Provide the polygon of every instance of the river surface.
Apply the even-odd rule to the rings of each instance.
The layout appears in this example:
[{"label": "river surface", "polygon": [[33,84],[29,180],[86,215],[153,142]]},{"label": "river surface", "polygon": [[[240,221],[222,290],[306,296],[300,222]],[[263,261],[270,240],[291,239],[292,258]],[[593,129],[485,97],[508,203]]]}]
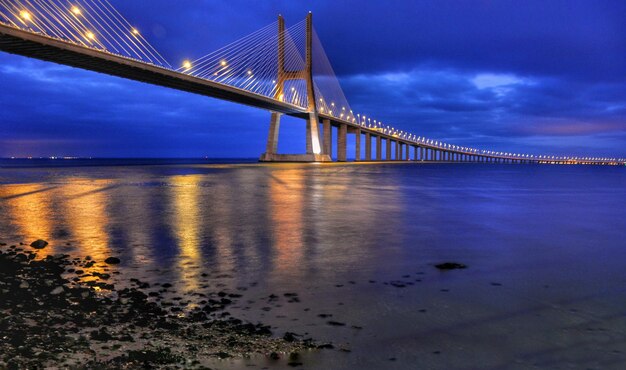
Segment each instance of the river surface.
[{"label": "river surface", "polygon": [[[150,280],[168,281],[189,294],[204,290],[203,271],[216,276],[210,284],[241,291],[249,302],[229,310],[234,316],[273,325],[277,335],[290,331],[334,343],[337,349],[307,352],[301,358],[305,369],[398,369],[553,368],[622,368],[626,362],[626,167],[456,164],[268,164],[169,160],[123,161],[4,161],[0,162],[0,241],[15,242],[43,238],[50,242],[48,253],[77,253],[101,260],[112,255],[121,257],[124,274]],[[213,366],[220,368],[287,368],[285,363],[255,358],[244,360],[222,360]],[[466,264],[465,270],[439,271],[432,265],[448,261]],[[268,307],[264,298],[273,293],[281,297],[282,303]],[[282,295],[297,292],[300,302],[288,302]],[[341,327],[327,324],[330,320],[347,324]]]}]

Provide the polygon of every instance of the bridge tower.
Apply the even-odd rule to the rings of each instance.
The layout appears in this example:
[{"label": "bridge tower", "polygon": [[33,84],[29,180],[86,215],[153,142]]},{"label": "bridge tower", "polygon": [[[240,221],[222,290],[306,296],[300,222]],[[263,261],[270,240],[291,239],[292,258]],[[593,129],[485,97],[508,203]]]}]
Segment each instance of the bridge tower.
[{"label": "bridge tower", "polygon": [[285,61],[285,25],[283,15],[278,15],[278,65],[277,88],[274,98],[278,100],[283,96],[286,82],[290,80],[305,80],[307,87],[307,98],[308,106],[306,120],[306,154],[277,154],[280,123],[282,113],[276,112],[271,112],[270,125],[265,153],[261,156],[260,161],[267,162],[320,162],[331,161],[330,155],[322,151],[319,126],[319,118],[316,103],[315,92],[313,83],[312,58],[312,37],[313,29],[311,11],[306,18],[306,34],[305,65],[303,70],[288,70]]}]

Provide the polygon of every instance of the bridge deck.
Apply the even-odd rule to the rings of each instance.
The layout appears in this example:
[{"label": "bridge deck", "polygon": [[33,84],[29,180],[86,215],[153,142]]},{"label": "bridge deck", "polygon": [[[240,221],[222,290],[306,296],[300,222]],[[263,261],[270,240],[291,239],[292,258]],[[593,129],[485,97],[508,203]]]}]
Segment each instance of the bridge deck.
[{"label": "bridge deck", "polygon": [[271,98],[192,76],[139,61],[52,38],[0,24],[0,51],[11,53],[89,70],[119,77],[166,87],[247,105],[300,117],[306,117],[306,110],[302,108],[275,100]]}]

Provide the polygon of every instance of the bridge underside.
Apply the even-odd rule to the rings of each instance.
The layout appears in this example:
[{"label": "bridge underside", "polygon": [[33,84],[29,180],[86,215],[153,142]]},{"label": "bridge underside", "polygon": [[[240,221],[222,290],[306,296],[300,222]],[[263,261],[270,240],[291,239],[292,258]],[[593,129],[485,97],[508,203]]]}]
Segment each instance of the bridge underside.
[{"label": "bridge underside", "polygon": [[160,86],[234,102],[303,118],[307,116],[303,109],[256,94],[249,93],[243,90],[216,83],[131,59],[65,42],[0,24],[0,51],[57,63]]}]

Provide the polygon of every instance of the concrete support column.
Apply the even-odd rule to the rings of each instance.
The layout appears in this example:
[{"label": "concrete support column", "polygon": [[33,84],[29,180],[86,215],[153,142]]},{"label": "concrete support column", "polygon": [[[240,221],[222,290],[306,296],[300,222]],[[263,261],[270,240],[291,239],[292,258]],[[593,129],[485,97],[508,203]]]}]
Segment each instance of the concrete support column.
[{"label": "concrete support column", "polygon": [[282,114],[278,113],[272,112],[271,117],[269,133],[266,148],[266,154],[277,154],[278,141],[280,125],[280,118]]},{"label": "concrete support column", "polygon": [[417,161],[418,159],[418,150],[419,150],[417,146],[415,146],[413,147],[414,151],[414,161]]},{"label": "concrete support column", "polygon": [[408,161],[410,160],[410,149],[411,147],[407,144],[405,144],[406,151],[405,156],[405,160]]},{"label": "concrete support column", "polygon": [[306,154],[321,154],[323,149],[321,143],[319,132],[319,119],[316,113],[309,113],[306,126]]},{"label": "concrete support column", "polygon": [[332,128],[331,123],[329,119],[323,119],[323,148],[324,154],[326,154],[332,157]]},{"label": "concrete support column", "polygon": [[337,157],[338,161],[343,162],[347,160],[347,124],[340,124],[339,126],[337,144]]},{"label": "concrete support column", "polygon": [[424,156],[425,150],[425,148],[421,147],[419,148],[420,156],[420,160],[425,160],[425,154]]},{"label": "concrete support column", "polygon": [[379,134],[377,137],[376,135],[376,158],[378,161],[382,160],[382,138]]},{"label": "concrete support column", "polygon": [[365,159],[366,161],[370,161],[372,160],[371,151],[371,134],[368,132],[366,132],[365,137]]},{"label": "concrete support column", "polygon": [[357,128],[355,132],[356,135],[355,140],[355,161],[361,161],[361,129],[359,128]]},{"label": "concrete support column", "polygon": [[392,149],[391,151],[392,140],[388,138],[386,141],[386,160],[388,160],[388,161],[392,159],[391,155]]}]

